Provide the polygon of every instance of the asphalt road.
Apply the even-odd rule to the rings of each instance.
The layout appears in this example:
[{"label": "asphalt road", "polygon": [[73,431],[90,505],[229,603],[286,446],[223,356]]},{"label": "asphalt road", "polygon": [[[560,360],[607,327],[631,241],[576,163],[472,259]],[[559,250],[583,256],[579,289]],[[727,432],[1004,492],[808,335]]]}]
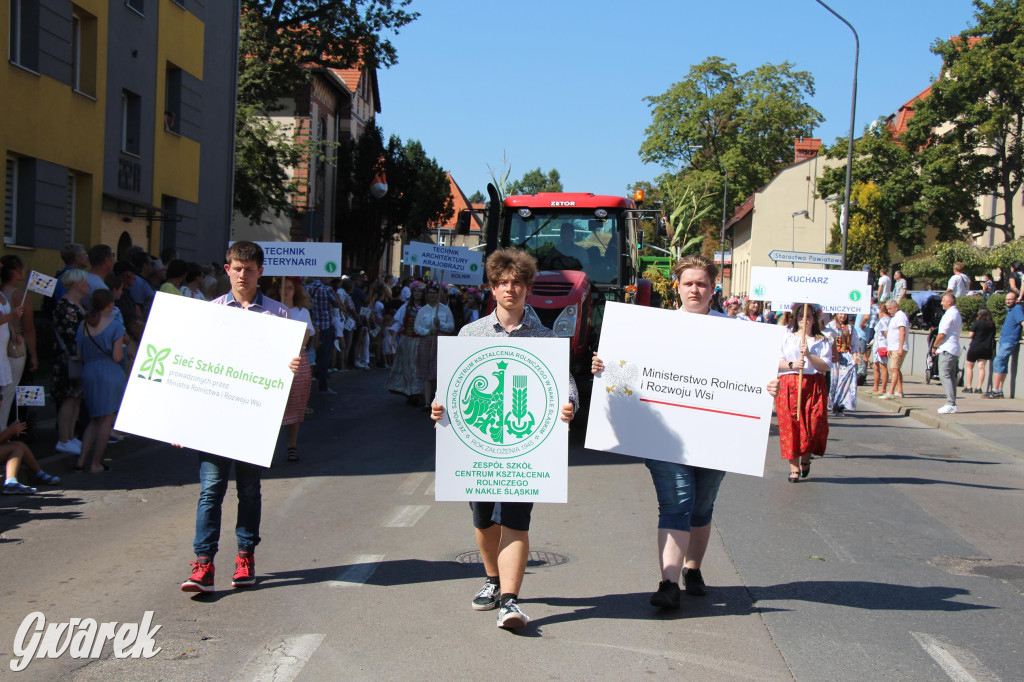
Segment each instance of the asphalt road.
[{"label": "asphalt road", "polygon": [[[475,549],[467,507],[433,500],[433,435],[426,414],[381,390],[386,375],[380,370],[335,376],[336,398],[314,399],[315,413],[302,428],[300,464],[286,463],[282,446],[264,483],[263,541],[257,552],[258,585],[248,590],[231,590],[234,504],[227,504],[215,595],[189,596],[177,588],[188,574],[198,485],[195,456],[135,437],[112,448],[113,471],[104,475],[67,474],[64,486],[33,498],[0,498],[0,678],[23,680],[125,680],[544,679],[901,680],[1018,680],[1024,673],[1024,461],[896,415],[865,411],[833,422],[829,456],[813,463],[810,479],[789,485],[774,435],[769,443],[765,478],[727,475],[719,499],[704,574],[711,590],[706,598],[684,597],[680,611],[660,614],[646,603],[658,580],[655,546],[656,503],[647,471],[637,459],[583,450],[580,428],[572,436],[569,504],[537,506],[531,535],[534,553],[521,598],[532,623],[518,634],[497,629],[493,612],[473,612],[468,605],[483,578],[481,565],[458,560]],[[35,659],[23,673],[9,671],[16,629],[35,610],[55,624],[78,618],[137,623],[151,610],[160,652],[151,659],[115,659],[108,643],[100,660]]]}]

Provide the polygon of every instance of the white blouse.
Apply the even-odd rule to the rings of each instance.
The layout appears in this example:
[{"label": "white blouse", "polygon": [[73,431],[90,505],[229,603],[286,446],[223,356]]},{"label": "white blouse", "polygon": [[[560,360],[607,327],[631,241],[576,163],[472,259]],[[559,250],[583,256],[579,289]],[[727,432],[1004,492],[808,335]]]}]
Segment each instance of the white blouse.
[{"label": "white blouse", "polygon": [[[781,351],[781,362],[796,362],[800,357],[800,350],[801,338],[799,334],[788,332],[783,339]],[[807,337],[808,355],[815,355],[824,360],[829,369],[832,365],[831,356],[832,348],[831,343],[828,339],[820,337],[816,338]],[[807,360],[804,365],[804,375],[811,375],[821,373]],[[779,375],[800,373],[798,369],[780,371]]]}]

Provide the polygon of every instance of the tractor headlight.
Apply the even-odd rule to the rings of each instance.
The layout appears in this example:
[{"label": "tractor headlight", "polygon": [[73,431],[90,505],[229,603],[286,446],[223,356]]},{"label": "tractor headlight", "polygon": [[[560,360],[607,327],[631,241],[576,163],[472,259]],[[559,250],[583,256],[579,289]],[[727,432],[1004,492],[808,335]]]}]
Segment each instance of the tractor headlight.
[{"label": "tractor headlight", "polygon": [[571,338],[575,333],[578,319],[577,314],[578,310],[576,305],[570,305],[563,310],[556,319],[552,329],[558,337],[567,338]]}]

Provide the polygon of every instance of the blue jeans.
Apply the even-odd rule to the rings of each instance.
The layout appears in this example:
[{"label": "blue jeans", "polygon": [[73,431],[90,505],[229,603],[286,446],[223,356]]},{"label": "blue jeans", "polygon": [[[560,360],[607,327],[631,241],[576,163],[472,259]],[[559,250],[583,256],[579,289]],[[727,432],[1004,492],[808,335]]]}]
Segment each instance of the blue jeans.
[{"label": "blue jeans", "polygon": [[259,530],[261,515],[261,478],[263,467],[207,453],[198,452],[201,489],[197,510],[194,546],[195,555],[212,558],[217,554],[221,525],[222,505],[227,489],[230,470],[234,464],[238,500],[236,530],[238,551],[252,551],[260,541]]},{"label": "blue jeans", "polygon": [[659,505],[659,528],[686,531],[690,530],[691,526],[700,527],[708,525],[712,519],[714,504],[725,472],[658,460],[646,459],[645,463],[651,474]]},{"label": "blue jeans", "polygon": [[993,360],[993,373],[1006,375],[1008,372],[1009,360],[1015,350],[1017,343],[1011,344],[1000,344]]}]

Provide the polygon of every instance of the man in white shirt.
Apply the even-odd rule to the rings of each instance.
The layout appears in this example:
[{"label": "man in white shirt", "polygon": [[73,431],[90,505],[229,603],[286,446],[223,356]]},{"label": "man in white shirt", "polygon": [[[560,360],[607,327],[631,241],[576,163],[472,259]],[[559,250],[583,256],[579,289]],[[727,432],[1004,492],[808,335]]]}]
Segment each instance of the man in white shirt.
[{"label": "man in white shirt", "polygon": [[876,294],[880,302],[885,302],[890,298],[892,289],[892,280],[888,275],[888,270],[884,267],[880,269],[880,275],[878,282]]},{"label": "man in white shirt", "polygon": [[899,304],[894,300],[888,300],[886,305],[891,317],[888,328],[886,342],[890,380],[889,390],[879,399],[903,398],[903,379],[901,367],[909,349],[909,320],[906,314],[899,308]]},{"label": "man in white shirt", "polygon": [[947,290],[952,291],[955,297],[967,295],[970,287],[970,281],[967,275],[963,274],[963,264],[957,261],[953,266],[954,273],[948,281]]},{"label": "man in white shirt", "polygon": [[938,360],[939,365],[938,369],[940,381],[948,401],[936,411],[940,414],[956,414],[958,410],[956,403],[956,393],[957,373],[960,350],[960,344],[959,337],[962,326],[962,317],[956,306],[955,297],[952,291],[946,291],[942,296],[942,306],[945,311],[939,323],[938,334],[930,350]]},{"label": "man in white shirt", "polygon": [[907,288],[907,281],[903,276],[901,271],[898,270],[894,272],[894,281],[893,300],[900,301],[905,297]]}]

